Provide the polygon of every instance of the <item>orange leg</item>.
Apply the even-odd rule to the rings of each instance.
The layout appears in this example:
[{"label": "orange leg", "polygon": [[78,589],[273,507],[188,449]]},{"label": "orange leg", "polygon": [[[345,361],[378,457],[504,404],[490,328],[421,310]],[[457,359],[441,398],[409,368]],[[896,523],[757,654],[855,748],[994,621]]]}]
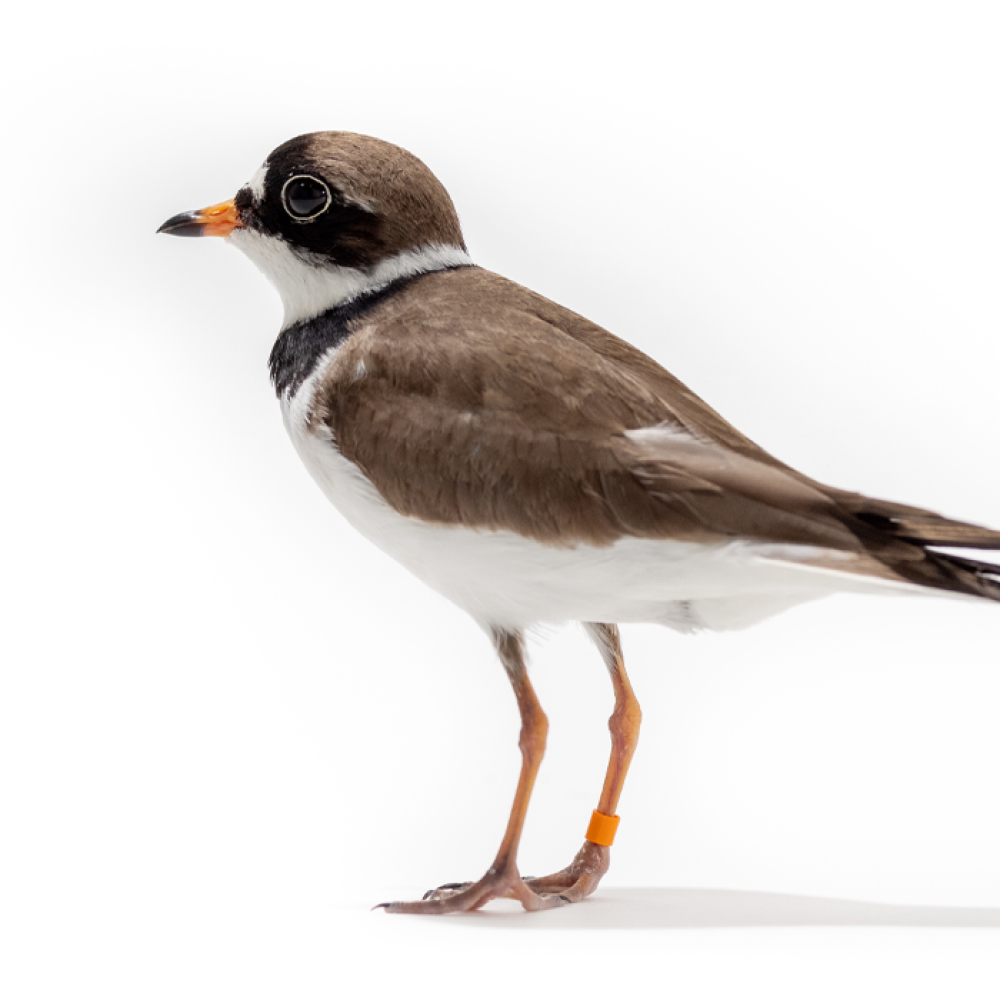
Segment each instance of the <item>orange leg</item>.
[{"label": "orange leg", "polygon": [[[610,674],[615,694],[615,707],[609,721],[612,744],[611,755],[597,811],[607,816],[614,816],[637,741],[641,720],[641,711],[625,671],[618,627],[613,624],[587,623],[586,630],[599,649]],[[552,875],[526,880],[532,891],[541,893],[554,892],[573,903],[594,892],[610,864],[610,846],[604,846],[585,840],[584,845],[568,867]]]},{"label": "orange leg", "polygon": [[520,633],[498,632],[493,633],[494,644],[514,690],[521,716],[520,748],[522,756],[522,767],[506,831],[493,864],[479,881],[443,886],[426,894],[423,900],[380,904],[389,913],[437,914],[476,909],[495,898],[506,897],[518,899],[526,910],[539,910],[561,905],[568,901],[560,895],[534,891],[519,875],[516,863],[518,847],[533,786],[546,744],[548,722],[528,678],[524,658],[523,637]]}]

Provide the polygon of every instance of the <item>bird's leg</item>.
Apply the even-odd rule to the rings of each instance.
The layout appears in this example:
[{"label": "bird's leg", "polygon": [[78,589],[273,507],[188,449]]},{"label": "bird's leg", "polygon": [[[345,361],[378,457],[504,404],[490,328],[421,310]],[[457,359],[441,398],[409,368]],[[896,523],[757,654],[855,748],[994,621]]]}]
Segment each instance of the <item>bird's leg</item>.
[{"label": "bird's leg", "polygon": [[[574,903],[594,891],[610,865],[610,843],[617,820],[612,825],[600,818],[614,816],[637,741],[641,722],[641,711],[625,670],[618,627],[613,624],[588,623],[585,627],[600,651],[611,676],[615,695],[615,707],[609,721],[612,749],[604,784],[595,817],[583,846],[568,867],[552,875],[527,880],[528,885],[534,892],[545,893],[554,892]],[[610,826],[610,837],[606,832]]]},{"label": "bird's leg", "polygon": [[525,663],[523,637],[520,633],[494,630],[493,641],[516,695],[521,718],[520,748],[522,756],[522,767],[506,831],[495,860],[485,875],[478,882],[450,884],[428,892],[421,901],[380,904],[389,913],[437,914],[476,909],[493,899],[506,897],[518,900],[526,910],[539,910],[561,905],[567,901],[557,894],[537,893],[520,877],[516,864],[519,842],[534,782],[545,749],[548,723],[528,678]]}]

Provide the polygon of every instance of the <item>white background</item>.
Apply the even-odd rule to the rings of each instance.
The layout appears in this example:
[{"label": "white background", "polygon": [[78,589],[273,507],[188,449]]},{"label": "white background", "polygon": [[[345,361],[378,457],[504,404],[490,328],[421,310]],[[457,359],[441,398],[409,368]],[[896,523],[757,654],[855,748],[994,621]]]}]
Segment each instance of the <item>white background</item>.
[{"label": "white background", "polygon": [[[369,905],[483,872],[501,836],[518,766],[514,701],[484,639],[468,620],[353,534],[321,497],[286,443],[264,364],[281,316],[276,296],[250,264],[223,243],[153,236],[166,216],[231,197],[274,145],[303,131],[331,128],[373,133],[417,152],[452,191],[475,259],[599,321],[653,354],[761,444],[808,473],[836,484],[1000,526],[996,385],[1000,330],[1000,21],[992,2],[344,4],[57,4],[6,14],[2,61],[4,585],[0,703],[0,992],[6,997],[226,997],[646,995],[685,997],[995,996],[1000,979],[1000,613],[976,603],[842,597],[794,611],[745,633],[687,638],[649,627],[625,629],[627,661],[646,716],[607,886],[589,903],[552,914],[489,913],[436,920],[369,913]],[[538,874],[564,865],[577,848],[604,774],[610,690],[596,656],[571,628],[534,649],[534,676],[553,731],[525,834],[521,871]]]}]

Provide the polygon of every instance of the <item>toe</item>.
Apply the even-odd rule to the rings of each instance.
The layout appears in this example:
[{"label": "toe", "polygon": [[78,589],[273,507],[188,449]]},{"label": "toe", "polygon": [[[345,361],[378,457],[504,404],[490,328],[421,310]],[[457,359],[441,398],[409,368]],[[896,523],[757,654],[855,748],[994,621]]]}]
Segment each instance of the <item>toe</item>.
[{"label": "toe", "polygon": [[567,889],[575,883],[577,875],[562,871],[548,876],[524,878],[524,880],[531,890],[537,893],[558,893]]},{"label": "toe", "polygon": [[473,883],[468,881],[460,883],[447,883],[427,891],[422,898],[423,900],[442,899],[449,898],[457,893],[464,891],[471,887]]},{"label": "toe", "polygon": [[525,880],[529,889],[538,894],[555,893],[564,897],[567,902],[577,902],[594,892],[610,865],[610,849],[587,842],[567,868],[547,876]]}]

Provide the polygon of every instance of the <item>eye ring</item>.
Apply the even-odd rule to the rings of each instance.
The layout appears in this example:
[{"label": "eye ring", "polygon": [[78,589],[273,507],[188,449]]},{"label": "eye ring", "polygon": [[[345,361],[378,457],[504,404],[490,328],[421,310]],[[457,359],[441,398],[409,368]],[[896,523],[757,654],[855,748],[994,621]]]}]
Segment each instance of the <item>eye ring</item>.
[{"label": "eye ring", "polygon": [[[328,210],[332,202],[332,196],[328,185],[322,180],[311,175],[299,174],[288,178],[282,187],[281,194],[281,201],[288,215],[296,222],[308,222],[314,220]],[[289,200],[288,192],[290,185],[298,181],[306,181],[319,187],[325,196],[325,200],[309,214],[301,214],[294,210]]]}]

